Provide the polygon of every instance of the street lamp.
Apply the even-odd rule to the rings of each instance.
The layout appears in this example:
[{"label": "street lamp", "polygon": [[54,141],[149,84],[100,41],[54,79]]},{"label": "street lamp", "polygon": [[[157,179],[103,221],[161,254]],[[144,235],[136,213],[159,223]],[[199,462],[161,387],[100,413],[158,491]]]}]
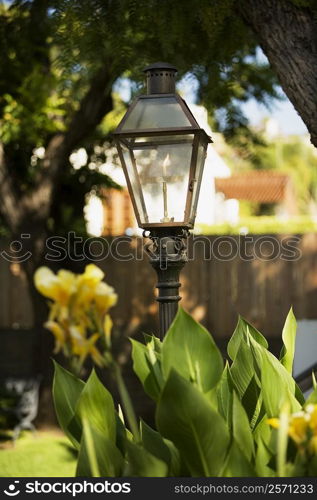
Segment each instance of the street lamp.
[{"label": "street lamp", "polygon": [[150,261],[158,276],[157,287],[159,291],[158,297],[160,316],[160,334],[163,338],[176,313],[179,299],[179,273],[187,260],[186,243],[188,232],[194,225],[207,147],[212,140],[199,126],[184,100],[175,92],[175,76],[177,69],[170,64],[159,62],[145,68],[147,80],[147,95],[141,95],[133,102],[113,134],[139,227],[144,229],[143,235],[152,241],[145,247],[150,257]]}]

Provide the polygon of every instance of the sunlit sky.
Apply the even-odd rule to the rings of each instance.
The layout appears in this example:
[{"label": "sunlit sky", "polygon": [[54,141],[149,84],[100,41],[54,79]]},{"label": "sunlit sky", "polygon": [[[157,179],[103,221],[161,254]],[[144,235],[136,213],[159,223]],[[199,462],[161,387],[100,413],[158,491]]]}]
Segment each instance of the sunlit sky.
[{"label": "sunlit sky", "polygon": [[[278,91],[283,98],[280,101],[275,99],[271,101],[271,105],[269,110],[265,105],[258,103],[255,99],[251,99],[246,103],[242,105],[242,110],[249,120],[251,124],[255,126],[262,122],[266,118],[272,118],[277,121],[281,132],[286,135],[298,134],[299,135],[307,133],[307,129],[302,120],[295,110],[293,106],[280,87]],[[195,90],[193,90],[193,80],[185,79],[178,86],[184,97],[189,103],[195,101]]]},{"label": "sunlit sky", "polygon": [[281,132],[286,135],[291,134],[297,134],[299,135],[307,133],[307,128],[289,100],[285,97],[285,101],[275,101],[272,104],[272,109],[268,110],[265,106],[259,104],[253,99],[244,105],[243,108],[246,115],[249,119],[251,124],[256,125],[263,120],[263,118],[269,117],[274,119],[278,122]]}]

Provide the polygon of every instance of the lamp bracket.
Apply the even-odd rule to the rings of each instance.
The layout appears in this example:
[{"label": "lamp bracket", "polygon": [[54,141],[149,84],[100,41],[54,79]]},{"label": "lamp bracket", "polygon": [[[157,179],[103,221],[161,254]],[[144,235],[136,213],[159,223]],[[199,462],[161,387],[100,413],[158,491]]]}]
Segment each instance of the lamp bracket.
[{"label": "lamp bracket", "polygon": [[158,290],[158,295],[156,299],[159,303],[160,329],[160,336],[163,338],[174,318],[177,312],[178,307],[178,303],[181,298],[179,295],[179,289],[181,285],[179,281],[180,272],[188,260],[187,255],[187,240],[190,232],[186,229],[177,227],[173,228],[160,227],[143,232],[143,236],[151,240],[145,246],[145,250],[150,258],[150,263],[157,273],[158,281],[156,287]]}]

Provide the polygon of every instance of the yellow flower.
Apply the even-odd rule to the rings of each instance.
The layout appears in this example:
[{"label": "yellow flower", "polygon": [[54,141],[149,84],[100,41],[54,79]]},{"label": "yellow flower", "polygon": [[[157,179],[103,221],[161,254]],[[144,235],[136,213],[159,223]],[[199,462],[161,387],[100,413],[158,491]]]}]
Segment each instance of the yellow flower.
[{"label": "yellow flower", "polygon": [[307,416],[304,412],[300,412],[297,414],[292,415],[289,424],[289,428],[288,432],[290,437],[298,444],[299,444],[305,441],[307,437],[308,424],[308,420]]},{"label": "yellow flower", "polygon": [[49,268],[45,267],[41,267],[36,270],[34,276],[34,283],[36,288],[40,293],[46,297],[54,299],[57,293],[58,289],[58,278]]},{"label": "yellow flower", "polygon": [[104,365],[104,359],[96,344],[101,335],[104,334],[107,348],[111,345],[110,339],[112,322],[107,313],[110,307],[117,303],[117,295],[112,287],[103,282],[104,275],[103,271],[93,264],[88,264],[81,276],[62,269],[56,275],[47,267],[38,268],[34,276],[34,283],[39,292],[51,300],[49,317],[46,326],[53,334],[56,340],[55,351],[59,351],[63,347],[66,355],[70,357],[78,357],[77,361],[81,365],[89,354],[98,365]]},{"label": "yellow flower", "polygon": [[96,289],[99,285],[104,276],[103,271],[93,264],[90,264],[85,267],[85,272],[81,275],[78,276],[78,292],[76,297],[76,301],[78,305],[85,307],[86,309],[90,307],[90,303],[94,298]]},{"label": "yellow flower", "polygon": [[71,296],[76,290],[76,276],[72,272],[65,270],[61,270],[55,275],[48,267],[41,267],[35,272],[34,279],[35,286],[39,292],[46,297],[47,297],[62,305],[67,305]]},{"label": "yellow flower", "polygon": [[72,353],[80,358],[81,363],[83,363],[86,357],[90,354],[93,359],[98,365],[102,365],[103,358],[98,350],[95,345],[100,336],[97,332],[88,338],[85,337],[85,333],[82,325],[70,326],[70,331],[72,343]]},{"label": "yellow flower", "polygon": [[85,270],[83,274],[79,276],[79,280],[80,284],[84,283],[88,285],[89,286],[94,286],[101,282],[104,277],[104,273],[100,268],[93,264],[90,264],[85,267]]},{"label": "yellow flower", "polygon": [[94,299],[98,310],[102,313],[106,312],[113,306],[117,303],[118,296],[117,295],[112,287],[101,281],[96,287]]},{"label": "yellow flower", "polygon": [[111,345],[111,332],[113,324],[113,323],[108,313],[107,315],[105,315],[103,328],[105,339],[106,344],[109,348]]},{"label": "yellow flower", "polygon": [[44,325],[47,329],[51,331],[55,338],[56,344],[55,342],[55,347],[54,352],[58,352],[65,343],[66,339],[65,331],[63,330],[59,324],[53,321],[47,321]]},{"label": "yellow flower", "polygon": [[312,430],[314,435],[317,435],[317,405],[309,404],[311,405],[307,405],[306,410],[309,416],[309,425]]},{"label": "yellow flower", "polygon": [[279,427],[279,419],[277,418],[269,418],[271,419],[267,419],[267,423],[273,427],[273,428],[278,429]]},{"label": "yellow flower", "polygon": [[[302,411],[298,412],[291,415],[289,419],[288,430],[288,435],[294,440],[297,445],[307,444],[307,440],[309,439],[308,445],[308,449],[312,452],[317,453],[317,405],[309,405]],[[278,418],[272,418],[267,420],[267,423],[274,428],[279,428],[280,422]]]}]

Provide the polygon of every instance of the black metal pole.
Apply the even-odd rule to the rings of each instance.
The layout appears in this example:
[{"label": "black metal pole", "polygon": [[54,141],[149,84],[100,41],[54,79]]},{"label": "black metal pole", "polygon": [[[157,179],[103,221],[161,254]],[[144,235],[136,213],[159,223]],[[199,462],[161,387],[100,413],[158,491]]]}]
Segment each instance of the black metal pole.
[{"label": "black metal pole", "polygon": [[181,298],[179,295],[179,289],[181,285],[179,281],[180,272],[187,261],[187,245],[188,231],[181,228],[170,228],[156,228],[150,231],[150,234],[144,233],[144,236],[150,238],[151,242],[146,244],[145,248],[150,258],[150,263],[157,273],[158,281],[156,286],[158,289],[158,295],[156,299],[159,303],[160,338],[163,339],[177,312],[178,307],[178,303]]}]

